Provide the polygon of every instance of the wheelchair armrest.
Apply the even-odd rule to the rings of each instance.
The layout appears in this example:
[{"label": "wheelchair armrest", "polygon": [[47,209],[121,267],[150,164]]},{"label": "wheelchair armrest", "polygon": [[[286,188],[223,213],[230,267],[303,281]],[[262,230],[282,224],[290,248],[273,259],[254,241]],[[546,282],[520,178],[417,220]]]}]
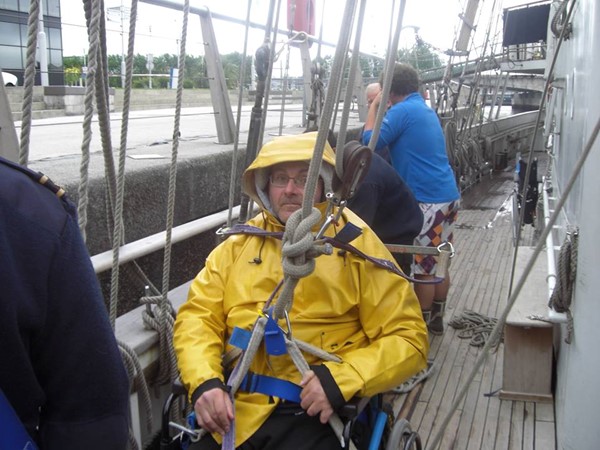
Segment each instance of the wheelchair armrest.
[{"label": "wheelchair armrest", "polygon": [[168,448],[168,446],[171,441],[169,430],[169,425],[171,410],[177,398],[182,396],[187,397],[187,392],[180,379],[179,378],[171,384],[171,392],[163,405],[161,419],[161,448]]},{"label": "wheelchair armrest", "polygon": [[344,420],[351,420],[356,418],[364,409],[368,405],[370,401],[370,397],[353,397],[344,405],[340,408],[337,412],[340,418]]},{"label": "wheelchair armrest", "polygon": [[172,384],[171,388],[171,392],[177,396],[186,395],[187,391],[178,377]]}]

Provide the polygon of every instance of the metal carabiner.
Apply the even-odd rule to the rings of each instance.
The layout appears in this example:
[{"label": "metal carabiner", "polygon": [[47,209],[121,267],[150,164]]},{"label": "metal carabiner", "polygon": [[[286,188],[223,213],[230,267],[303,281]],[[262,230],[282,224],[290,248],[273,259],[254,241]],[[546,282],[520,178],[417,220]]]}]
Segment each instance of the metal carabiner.
[{"label": "metal carabiner", "polygon": [[219,228],[215,233],[217,236],[221,236],[225,234],[225,233],[231,228],[227,226],[223,226]]},{"label": "metal carabiner", "polygon": [[[455,255],[455,250],[451,242],[447,241],[443,242],[443,243],[436,247],[439,253],[446,252],[450,252],[450,256],[448,257],[453,258]],[[446,247],[450,248],[448,249],[444,248]]]}]

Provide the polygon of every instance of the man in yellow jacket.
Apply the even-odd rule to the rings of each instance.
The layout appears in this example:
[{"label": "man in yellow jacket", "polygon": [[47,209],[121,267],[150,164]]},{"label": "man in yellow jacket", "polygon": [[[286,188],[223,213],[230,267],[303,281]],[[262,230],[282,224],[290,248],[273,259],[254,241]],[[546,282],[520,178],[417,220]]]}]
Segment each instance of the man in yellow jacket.
[{"label": "man in yellow jacket", "polygon": [[[272,355],[262,346],[255,356],[250,367],[251,374],[295,386],[300,394],[296,402],[277,392],[262,393],[245,382],[235,395],[235,406],[231,401],[225,384],[227,375],[222,365],[222,356],[233,348],[230,341],[235,328],[249,333],[266,303],[283,278],[281,240],[268,234],[238,234],[229,237],[208,256],[205,266],[192,283],[187,301],[179,310],[175,324],[174,341],[181,378],[188,391],[199,424],[210,432],[190,449],[219,449],[222,436],[229,431],[235,416],[235,447],[243,449],[323,449],[340,448],[340,443],[327,423],[333,413],[354,396],[372,396],[395,387],[426,366],[428,349],[427,331],[413,288],[405,279],[350,252],[333,250],[332,254],[317,256],[314,272],[300,279],[295,289],[288,320],[293,337],[339,357],[337,361],[324,361],[309,353],[304,355],[311,369],[302,377],[288,354]],[[261,212],[247,223],[266,232],[283,232],[289,216],[302,207],[310,160],[316,143],[316,132],[278,138],[264,145],[256,159],[243,174],[243,190],[261,207]],[[350,244],[369,256],[393,261],[392,256],[370,228],[356,215],[346,208],[339,221],[326,229],[325,236],[334,237],[349,221],[363,232]],[[334,150],[326,143],[314,202],[323,220],[313,228],[317,232],[325,219],[324,193],[330,191],[335,161]]]}]

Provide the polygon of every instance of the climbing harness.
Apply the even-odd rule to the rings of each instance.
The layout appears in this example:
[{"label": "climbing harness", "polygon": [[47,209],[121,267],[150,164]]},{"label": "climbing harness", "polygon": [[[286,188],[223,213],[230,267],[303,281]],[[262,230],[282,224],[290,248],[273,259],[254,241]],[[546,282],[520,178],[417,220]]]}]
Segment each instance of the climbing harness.
[{"label": "climbing harness", "polygon": [[[411,282],[419,284],[437,284],[443,281],[443,277],[436,276],[433,280],[425,280],[413,278],[405,274],[392,262],[388,260],[369,256],[349,243],[363,232],[352,223],[348,223],[335,237],[322,236],[318,238],[326,244],[343,251],[346,251],[372,263],[378,267],[389,271]],[[454,252],[450,243],[444,243],[436,248],[431,247],[409,246],[403,246],[391,244],[385,244],[392,251],[401,250],[400,252],[410,252],[442,256],[439,267],[447,267],[447,262]],[[216,231],[217,235],[226,237],[231,235],[242,234],[283,239],[284,232],[273,232],[265,231],[260,228],[245,224],[236,224],[230,228],[223,227]],[[445,273],[445,270],[438,270],[438,272]],[[335,223],[335,219],[331,219],[331,223]]]}]

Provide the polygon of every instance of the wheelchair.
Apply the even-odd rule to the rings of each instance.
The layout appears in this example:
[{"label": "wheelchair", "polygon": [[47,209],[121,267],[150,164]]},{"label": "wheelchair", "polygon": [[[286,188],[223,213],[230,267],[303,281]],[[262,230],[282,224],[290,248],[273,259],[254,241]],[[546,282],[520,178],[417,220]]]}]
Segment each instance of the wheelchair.
[{"label": "wheelchair", "polygon": [[[405,419],[395,420],[391,405],[383,401],[383,395],[380,394],[371,398],[354,398],[341,408],[338,414],[344,424],[342,435],[344,442],[347,443],[345,449],[349,449],[351,440],[357,450],[422,450],[421,439],[417,432],[412,430],[409,422]],[[187,394],[185,389],[181,383],[177,382],[172,385],[172,391],[163,405],[159,438],[159,442],[154,442],[145,450],[186,450],[192,436],[196,435],[195,431],[190,428],[188,424],[184,425],[171,421],[172,411],[180,398],[185,398]]]}]

